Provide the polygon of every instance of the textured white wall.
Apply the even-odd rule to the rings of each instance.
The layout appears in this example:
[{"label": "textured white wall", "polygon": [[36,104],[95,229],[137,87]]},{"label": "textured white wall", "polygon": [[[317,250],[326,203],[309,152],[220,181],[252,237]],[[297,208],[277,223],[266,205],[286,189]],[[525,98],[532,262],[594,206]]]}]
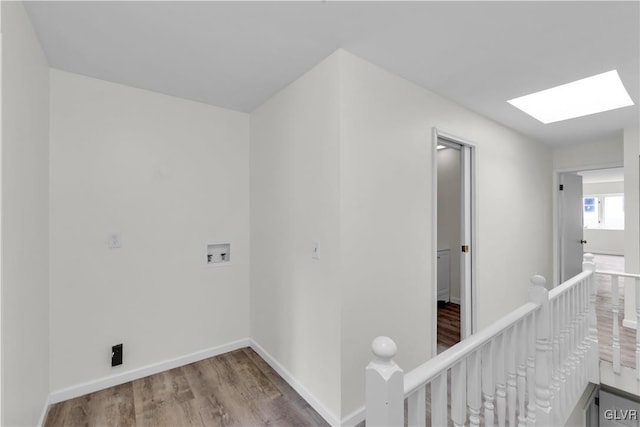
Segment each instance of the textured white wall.
[{"label": "textured white wall", "polygon": [[1,2],[2,14],[2,259],[2,420],[1,425],[36,425],[46,404],[49,388],[49,212],[48,176],[49,170],[49,72],[47,63],[21,2]]},{"label": "textured white wall", "polygon": [[[340,289],[338,279],[340,256],[339,233],[339,103],[338,56],[334,54],[284,89],[251,114],[251,336],[317,398],[334,419],[340,420]],[[320,242],[321,260],[314,260],[311,256],[312,239]]]},{"label": "textured white wall", "polygon": [[601,141],[587,144],[577,144],[561,146],[557,146],[553,148],[553,169],[572,169],[597,165],[622,164],[624,157],[624,151],[622,133],[619,133]]},{"label": "textured white wall", "polygon": [[342,412],[346,415],[364,403],[364,367],[371,357],[370,342],[376,335],[389,335],[399,346],[397,361],[403,369],[410,370],[430,357],[434,330],[432,264],[435,260],[432,245],[432,127],[477,142],[478,259],[477,296],[479,327],[483,327],[527,301],[529,278],[535,273],[549,275],[551,271],[551,151],[549,147],[526,138],[363,60],[344,52],[342,56],[341,173],[342,317]]},{"label": "textured white wall", "polygon": [[[249,115],[60,71],[51,70],[51,243],[51,385],[52,391],[209,348],[249,336]],[[208,242],[232,242],[232,264],[224,267],[206,267],[205,247]],[[116,343],[124,343],[124,365],[114,368],[110,367],[110,348]],[[107,234],[121,232],[122,248],[108,249]]]}]

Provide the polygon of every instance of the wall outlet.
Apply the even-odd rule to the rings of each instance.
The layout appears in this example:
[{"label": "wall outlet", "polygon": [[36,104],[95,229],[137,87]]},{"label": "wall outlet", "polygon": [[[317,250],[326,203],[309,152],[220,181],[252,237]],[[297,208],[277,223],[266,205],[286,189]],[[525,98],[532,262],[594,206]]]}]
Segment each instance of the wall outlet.
[{"label": "wall outlet", "polygon": [[118,232],[112,232],[108,234],[108,247],[113,249],[114,248],[120,248],[122,245],[121,234]]},{"label": "wall outlet", "polygon": [[120,365],[122,365],[123,361],[123,344],[118,344],[113,346],[112,347],[112,352],[111,365],[112,367]]},{"label": "wall outlet", "polygon": [[218,243],[216,244],[208,244],[207,246],[206,261],[207,265],[223,265],[231,263],[231,243]]}]

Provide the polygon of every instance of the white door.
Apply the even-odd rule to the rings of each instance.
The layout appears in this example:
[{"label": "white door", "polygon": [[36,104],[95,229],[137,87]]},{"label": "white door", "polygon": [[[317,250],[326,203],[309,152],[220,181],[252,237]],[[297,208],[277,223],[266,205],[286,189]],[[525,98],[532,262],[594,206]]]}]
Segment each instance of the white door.
[{"label": "white door", "polygon": [[559,218],[560,232],[560,275],[561,283],[578,274],[582,271],[583,251],[583,244],[587,242],[583,239],[583,191],[582,176],[572,173],[560,174],[559,200],[560,214]]},{"label": "white door", "polygon": [[461,298],[461,339],[465,339],[473,333],[472,314],[472,260],[472,240],[472,159],[472,150],[470,146],[466,145],[461,145],[461,224],[460,235],[461,247],[457,250],[460,250],[460,276]]}]

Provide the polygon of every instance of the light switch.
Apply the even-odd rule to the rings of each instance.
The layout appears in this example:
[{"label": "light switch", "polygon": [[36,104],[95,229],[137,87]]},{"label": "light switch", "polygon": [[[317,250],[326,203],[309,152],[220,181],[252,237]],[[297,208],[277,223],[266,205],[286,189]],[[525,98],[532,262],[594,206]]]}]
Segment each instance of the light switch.
[{"label": "light switch", "polygon": [[315,240],[313,241],[312,242],[312,259],[320,260],[320,242]]},{"label": "light switch", "polygon": [[118,232],[112,232],[108,234],[108,247],[111,248],[120,248],[122,245],[121,234]]}]

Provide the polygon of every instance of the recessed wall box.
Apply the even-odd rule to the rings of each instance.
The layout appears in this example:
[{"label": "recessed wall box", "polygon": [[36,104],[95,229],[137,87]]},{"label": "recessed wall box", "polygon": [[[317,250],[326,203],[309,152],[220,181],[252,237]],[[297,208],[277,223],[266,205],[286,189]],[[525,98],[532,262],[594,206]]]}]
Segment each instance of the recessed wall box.
[{"label": "recessed wall box", "polygon": [[207,265],[225,265],[231,262],[231,243],[216,243],[214,244],[208,244],[206,252],[206,261]]}]

